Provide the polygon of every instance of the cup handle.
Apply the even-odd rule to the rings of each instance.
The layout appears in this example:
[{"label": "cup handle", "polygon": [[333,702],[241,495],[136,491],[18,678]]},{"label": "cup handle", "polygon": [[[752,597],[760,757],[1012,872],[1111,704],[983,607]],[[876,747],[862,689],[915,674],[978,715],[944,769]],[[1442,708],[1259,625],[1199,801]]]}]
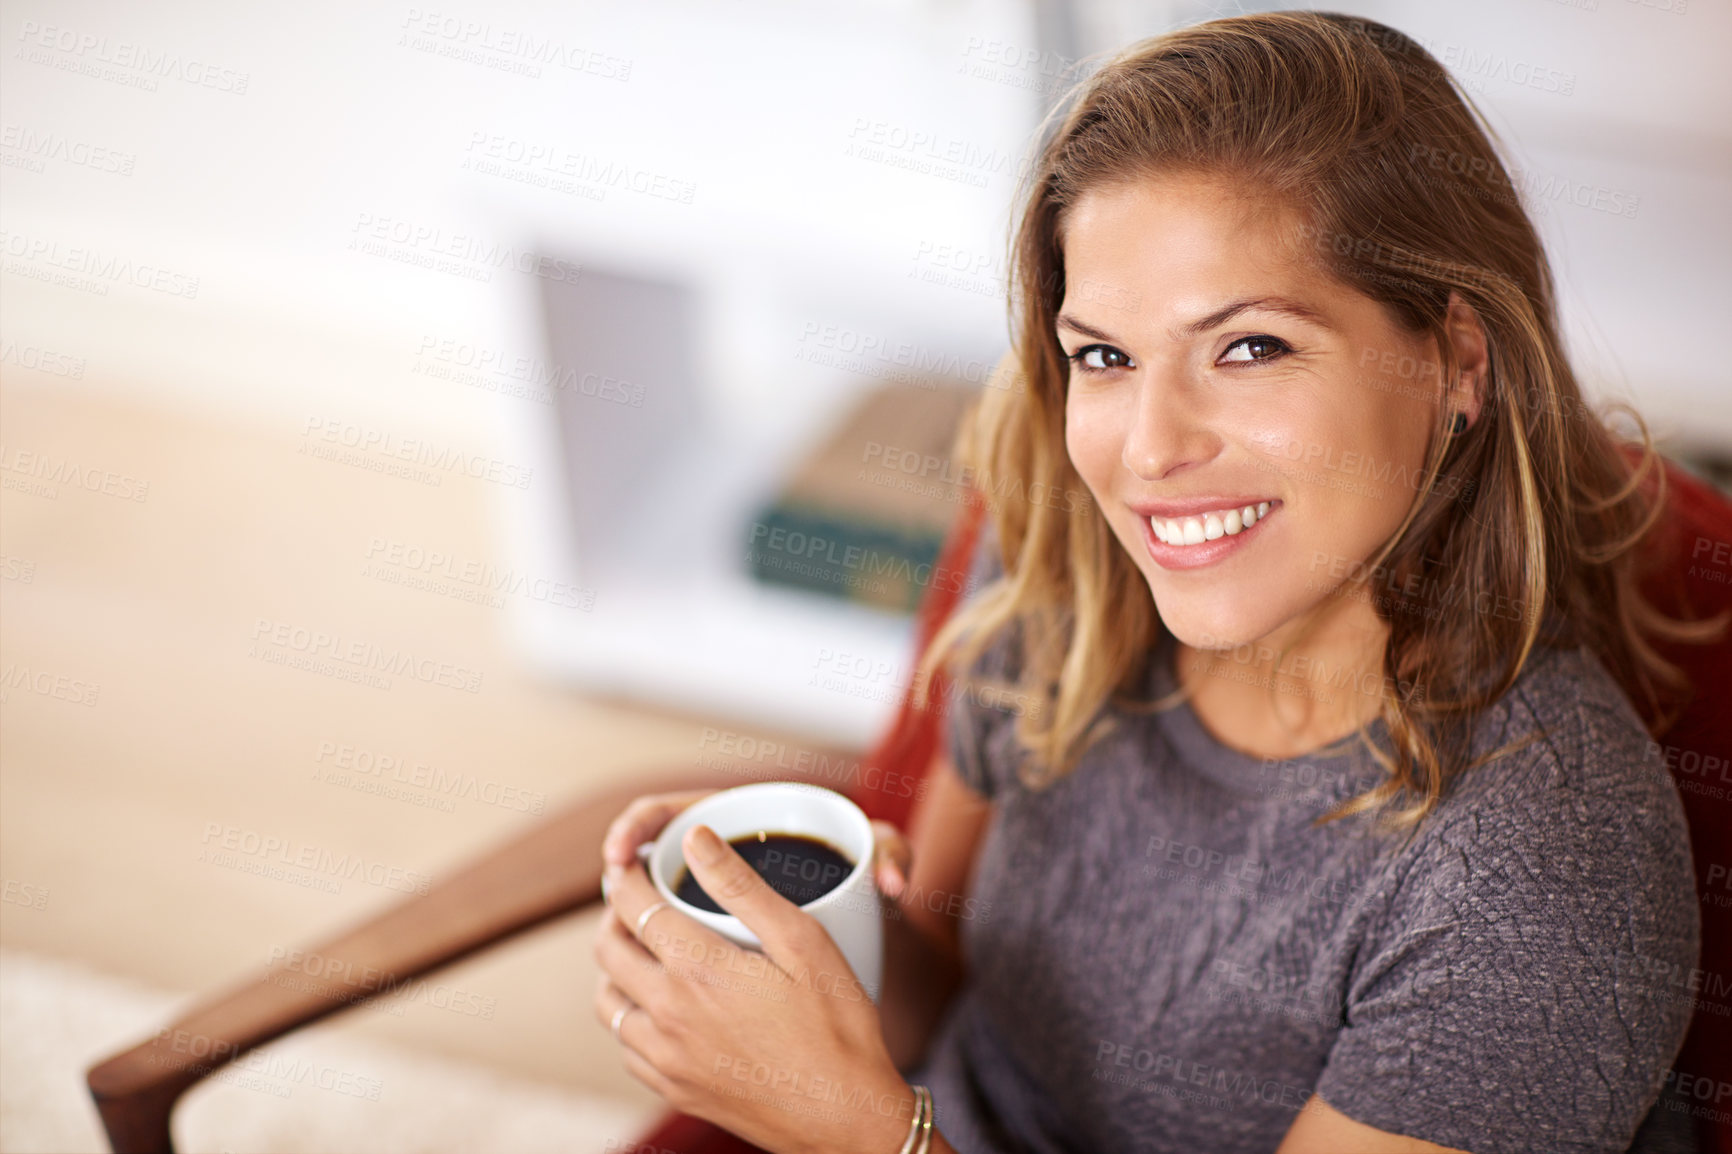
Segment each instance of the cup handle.
[{"label": "cup handle", "polygon": [[[647,871],[649,859],[653,855],[655,841],[640,843],[635,852],[639,862],[645,865]],[[601,881],[601,890],[604,903],[611,904],[609,881],[607,874],[604,870]]]}]

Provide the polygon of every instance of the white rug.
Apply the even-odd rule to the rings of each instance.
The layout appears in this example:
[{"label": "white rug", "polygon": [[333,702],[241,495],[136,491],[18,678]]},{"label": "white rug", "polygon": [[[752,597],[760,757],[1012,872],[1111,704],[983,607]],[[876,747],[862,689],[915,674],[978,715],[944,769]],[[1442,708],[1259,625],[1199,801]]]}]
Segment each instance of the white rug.
[{"label": "white rug", "polygon": [[[359,1043],[312,1034],[284,1039],[206,1080],[182,1101],[173,1121],[177,1148],[183,1154],[360,1154],[364,1152],[434,1154],[485,1151],[620,1154],[653,1122],[656,1114],[499,1074],[491,1069],[375,1043]],[[41,956],[0,950],[0,1150],[10,1154],[68,1154],[109,1150],[82,1077],[90,1063],[142,1039],[167,1022],[186,999]]]}]

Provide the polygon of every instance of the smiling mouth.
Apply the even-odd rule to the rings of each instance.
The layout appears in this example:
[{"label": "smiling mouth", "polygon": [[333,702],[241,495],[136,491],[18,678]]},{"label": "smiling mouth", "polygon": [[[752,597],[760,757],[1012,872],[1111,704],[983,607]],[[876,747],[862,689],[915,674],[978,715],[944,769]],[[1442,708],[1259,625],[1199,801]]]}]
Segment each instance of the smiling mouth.
[{"label": "smiling mouth", "polygon": [[1148,521],[1157,540],[1170,546],[1186,547],[1237,535],[1253,526],[1272,512],[1275,506],[1265,500],[1254,505],[1211,511],[1196,515],[1172,518],[1149,517]]}]

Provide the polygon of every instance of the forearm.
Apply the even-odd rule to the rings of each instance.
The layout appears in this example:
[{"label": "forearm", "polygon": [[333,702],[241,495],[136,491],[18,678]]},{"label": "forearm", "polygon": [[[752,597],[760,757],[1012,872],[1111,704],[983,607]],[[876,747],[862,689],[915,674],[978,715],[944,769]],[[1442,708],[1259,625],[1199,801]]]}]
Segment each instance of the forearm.
[{"label": "forearm", "polygon": [[885,1042],[893,1061],[900,1070],[908,1071],[923,1058],[936,1025],[963,979],[962,965],[953,948],[935,938],[898,908],[886,910],[884,979],[879,1009]]}]

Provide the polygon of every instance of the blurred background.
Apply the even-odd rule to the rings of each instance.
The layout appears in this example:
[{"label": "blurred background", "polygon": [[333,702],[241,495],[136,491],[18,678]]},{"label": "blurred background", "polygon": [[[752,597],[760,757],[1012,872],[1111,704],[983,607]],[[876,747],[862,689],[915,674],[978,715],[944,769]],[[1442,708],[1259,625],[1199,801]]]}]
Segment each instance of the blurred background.
[{"label": "blurred background", "polygon": [[[193,992],[232,982],[390,902],[584,792],[676,767],[861,749],[885,723],[909,674],[909,616],[957,494],[948,432],[1006,347],[1004,256],[1013,195],[1039,118],[1093,55],[1181,24],[1261,7],[1145,0],[376,4],[6,3],[0,6],[0,1064],[0,1150],[102,1149],[82,1067],[157,1028]],[[1670,453],[1714,474],[1732,454],[1732,412],[1718,338],[1731,311],[1732,7],[1703,0],[1393,0],[1336,5],[1408,31],[1454,70],[1496,127],[1555,262],[1572,352],[1595,398],[1636,404]],[[266,1067],[197,1089],[176,1122],[185,1149],[620,1149],[658,1112],[591,1017],[593,917],[577,917],[275,1048]],[[353,876],[281,864],[346,858],[368,863]]]}]

